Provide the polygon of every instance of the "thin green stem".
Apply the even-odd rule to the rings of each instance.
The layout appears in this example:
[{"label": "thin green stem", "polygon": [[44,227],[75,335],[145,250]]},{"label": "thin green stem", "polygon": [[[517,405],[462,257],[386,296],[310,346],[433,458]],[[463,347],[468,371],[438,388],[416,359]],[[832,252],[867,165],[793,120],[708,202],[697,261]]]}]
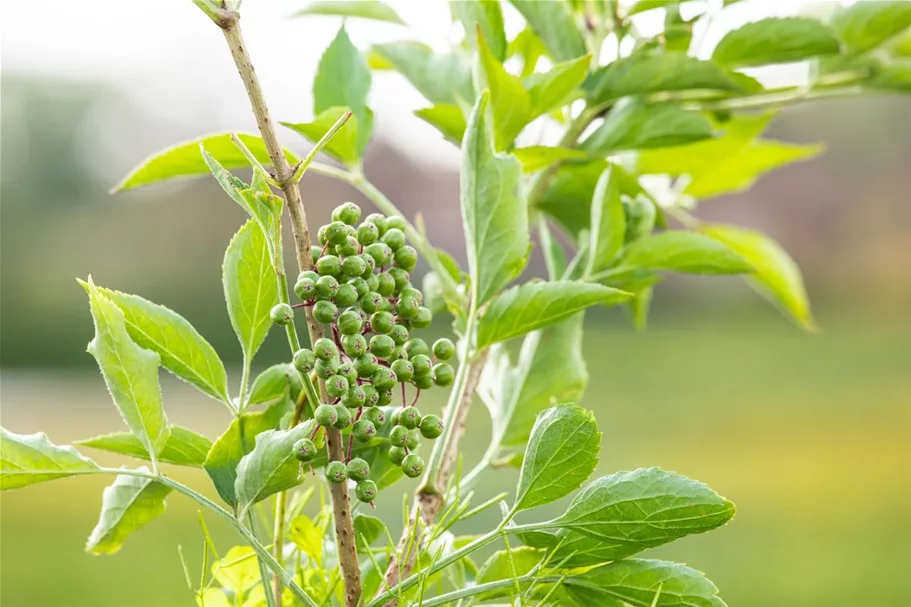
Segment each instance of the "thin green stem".
[{"label": "thin green stem", "polygon": [[[262,585],[263,585],[266,607],[276,607],[276,601],[273,595],[269,590],[271,576],[268,568],[262,559],[257,559],[260,571]],[[255,525],[255,520],[252,512],[248,512],[247,518],[248,520],[247,524],[254,536],[256,536]],[[279,588],[281,591],[281,586],[279,583]],[[281,596],[279,592],[279,602]],[[278,561],[280,566],[282,562]]]},{"label": "thin green stem", "polygon": [[718,100],[684,102],[684,107],[688,109],[712,111],[758,109],[827,98],[838,98],[858,96],[868,91],[860,86],[845,86],[839,87],[812,89],[806,89],[801,87],[746,97],[736,97]]},{"label": "thin green stem", "polygon": [[290,183],[297,184],[301,179],[306,171],[320,152],[326,147],[331,140],[352,116],[352,112],[348,111],[341,115],[329,130],[317,142],[304,159],[295,166],[292,174],[289,179]]},{"label": "thin green stem", "polygon": [[243,413],[246,406],[247,391],[251,372],[251,362],[246,354],[244,354],[243,361],[243,365],[238,398],[237,416]]},{"label": "thin green stem", "polygon": [[461,599],[468,598],[495,590],[506,589],[520,585],[529,584],[536,581],[540,583],[557,583],[561,581],[564,576],[545,576],[535,579],[532,575],[523,576],[490,582],[443,594],[421,602],[421,607],[436,607],[450,604]]}]

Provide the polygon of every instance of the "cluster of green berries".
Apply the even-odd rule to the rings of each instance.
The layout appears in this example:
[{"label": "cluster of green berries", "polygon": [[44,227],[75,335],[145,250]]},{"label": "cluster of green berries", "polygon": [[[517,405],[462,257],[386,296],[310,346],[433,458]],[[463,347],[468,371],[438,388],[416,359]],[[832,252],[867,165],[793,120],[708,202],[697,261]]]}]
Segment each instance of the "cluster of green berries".
[{"label": "cluster of green berries", "polygon": [[[396,386],[401,389],[402,405],[392,416],[389,456],[410,478],[423,474],[424,462],[415,452],[422,438],[435,439],[443,432],[442,420],[436,415],[422,415],[414,405],[421,391],[453,383],[454,371],[449,362],[455,354],[455,345],[448,339],[437,340],[431,347],[423,339],[411,337],[411,331],[429,326],[433,315],[424,304],[423,294],[410,283],[410,274],[417,262],[417,251],[406,243],[404,219],[373,213],[360,222],[361,209],[350,201],[334,209],[331,223],[321,228],[312,252],[315,271],[301,272],[293,289],[302,303],[293,307],[282,303],[272,309],[272,320],[281,325],[292,321],[295,308],[311,307],[315,321],[329,326],[325,337],[319,339],[309,348],[294,353],[293,365],[304,374],[313,371],[322,379],[333,402],[320,404],[313,413],[318,426],[343,430],[350,428],[349,455],[352,441],[371,441],[387,424],[383,407],[393,404]],[[370,466],[363,459],[355,458],[347,462],[333,461],[326,466],[325,475],[330,482],[357,481],[357,499],[371,503],[376,493],[376,485],[368,479]],[[294,445],[294,455],[302,462],[310,462],[317,455],[313,440],[303,439]],[[418,391],[411,405],[406,404],[406,385],[411,383]]]}]

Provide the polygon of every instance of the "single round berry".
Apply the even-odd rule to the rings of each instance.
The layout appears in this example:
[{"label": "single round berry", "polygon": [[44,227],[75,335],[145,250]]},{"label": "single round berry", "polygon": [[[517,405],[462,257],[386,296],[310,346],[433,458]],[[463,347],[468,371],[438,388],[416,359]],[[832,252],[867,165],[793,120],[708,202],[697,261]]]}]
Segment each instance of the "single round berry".
[{"label": "single round berry", "polygon": [[368,292],[358,300],[362,310],[368,314],[372,314],[379,310],[383,302],[386,301],[382,296],[375,292]]},{"label": "single round berry", "polygon": [[336,277],[340,275],[342,270],[341,261],[336,255],[323,255],[317,262],[316,266],[318,273],[322,276],[331,276]]},{"label": "single round berry", "polygon": [[376,430],[378,431],[385,425],[386,419],[386,415],[382,408],[376,407],[375,406],[365,410],[362,417],[373,424]]},{"label": "single round berry", "polygon": [[397,447],[405,447],[408,442],[408,428],[402,425],[395,425],[390,433],[389,438],[390,444]]},{"label": "single round berry", "polygon": [[352,431],[353,436],[358,440],[362,442],[367,442],[377,434],[377,431],[373,423],[365,419],[359,419],[354,425]]},{"label": "single round berry", "polygon": [[397,346],[402,346],[408,341],[410,334],[408,328],[400,324],[396,324],[394,328],[388,333],[393,340]]},{"label": "single round berry", "polygon": [[368,479],[370,472],[370,468],[367,462],[361,458],[352,458],[347,465],[347,475],[349,479],[359,482]]},{"label": "single round berry", "polygon": [[417,312],[415,314],[410,320],[413,327],[419,329],[428,327],[432,322],[433,315],[429,309],[423,306],[418,308]]},{"label": "single round berry", "polygon": [[423,293],[419,290],[415,288],[411,287],[407,287],[401,290],[400,297],[411,297],[415,299],[419,302],[419,305],[423,305],[424,299]]},{"label": "single round berry", "polygon": [[420,338],[411,338],[406,342],[405,347],[410,358],[419,355],[423,355],[428,356],[430,353],[430,349],[426,342]]},{"label": "single round berry", "polygon": [[316,359],[315,371],[318,377],[325,380],[337,373],[339,365],[338,359],[332,359],[328,361],[324,361],[320,359]]},{"label": "single round berry", "polygon": [[376,496],[378,491],[377,487],[374,481],[368,480],[364,480],[357,483],[355,490],[355,494],[358,500],[364,503],[372,503]]},{"label": "single round berry", "polygon": [[414,376],[417,377],[429,376],[432,372],[432,363],[429,357],[425,354],[418,354],[411,357],[410,360],[414,370]]},{"label": "single round berry", "polygon": [[390,300],[386,298],[382,298],[377,307],[377,311],[387,312],[391,313],[393,310],[393,305]]},{"label": "single round berry", "polygon": [[349,279],[348,284],[352,285],[356,290],[358,299],[369,291],[369,289],[365,279],[360,277]]},{"label": "single round berry", "polygon": [[302,301],[307,301],[313,299],[317,295],[316,282],[309,278],[302,278],[295,283],[294,287],[294,291],[297,297]]},{"label": "single round berry", "polygon": [[334,359],[338,354],[338,350],[335,344],[331,339],[325,338],[318,338],[314,345],[314,353],[317,358],[326,361]]},{"label": "single round berry", "polygon": [[332,375],[326,382],[326,390],[329,395],[337,398],[343,396],[348,390],[349,385],[347,379],[341,375]]},{"label": "single round berry", "polygon": [[296,369],[303,373],[309,372],[314,368],[316,361],[315,353],[308,349],[300,349],[293,355],[293,364]]},{"label": "single round berry", "polygon": [[328,427],[333,426],[337,422],[338,416],[336,407],[334,405],[326,404],[321,404],[316,409],[314,413],[314,420],[321,426]]},{"label": "single round berry", "polygon": [[388,297],[392,295],[395,289],[395,279],[386,272],[376,275],[377,283],[376,291],[381,295],[385,297]]},{"label": "single round berry", "polygon": [[384,390],[378,391],[379,398],[377,405],[381,407],[389,405],[392,401],[393,395],[392,388]]},{"label": "single round berry", "polygon": [[366,261],[360,256],[356,254],[345,258],[341,267],[343,273],[351,277],[359,277],[366,271]]},{"label": "single round berry", "polygon": [[[336,254],[341,257],[346,257],[355,256],[359,254],[361,246],[357,239],[353,236],[348,236],[343,243],[334,247]],[[344,270],[344,261],[343,264],[343,272],[350,274]]]},{"label": "single round berry", "polygon": [[328,324],[334,322],[338,311],[336,305],[329,301],[318,301],[314,306],[313,311],[313,315],[316,320],[321,323]]},{"label": "single round berry", "polygon": [[364,222],[373,224],[377,227],[380,234],[384,233],[387,227],[387,220],[385,216],[379,213],[372,213],[365,217]]},{"label": "single round berry", "polygon": [[380,358],[384,358],[392,354],[395,347],[395,344],[391,337],[387,335],[375,335],[371,338],[369,348],[371,353]]},{"label": "single round berry", "polygon": [[442,338],[433,343],[432,349],[433,355],[438,359],[444,361],[450,360],[455,354],[455,346],[453,342],[446,338]]},{"label": "single round berry", "polygon": [[349,310],[341,313],[337,321],[337,325],[339,330],[342,335],[351,335],[360,334],[362,327],[362,323],[360,315],[353,311]]},{"label": "single round berry", "polygon": [[287,304],[281,303],[274,306],[270,311],[270,317],[273,322],[280,325],[286,325],[292,322],[294,314],[293,309]]},{"label": "single round berry", "polygon": [[322,252],[322,247],[317,245],[311,245],[311,253],[312,263],[315,265]]},{"label": "single round berry", "polygon": [[347,467],[342,461],[330,461],[325,468],[325,476],[328,481],[335,484],[342,483],[347,480]]},{"label": "single round berry", "polygon": [[395,312],[398,317],[405,319],[412,319],[417,313],[420,308],[420,306],[417,300],[411,297],[402,297],[397,302],[395,306]]},{"label": "single round berry", "polygon": [[372,257],[377,267],[382,267],[386,265],[392,260],[393,252],[389,245],[384,242],[376,242],[365,247],[364,252]]},{"label": "single round berry", "polygon": [[365,246],[369,245],[375,242],[379,239],[379,230],[375,224],[371,223],[362,223],[357,229],[357,238],[360,243]]},{"label": "single round berry", "polygon": [[375,372],[372,377],[371,380],[375,388],[382,393],[382,391],[391,389],[397,382],[397,378],[394,372],[389,368],[380,366]]},{"label": "single round berry", "polygon": [[390,422],[392,426],[396,426],[400,425],[399,422],[399,418],[402,408],[399,407],[394,409],[391,414],[390,418]]},{"label": "single round berry", "polygon": [[421,420],[421,413],[415,406],[410,406],[402,409],[399,414],[399,424],[409,429],[413,429],[417,427]]},{"label": "single round berry", "polygon": [[333,221],[340,221],[349,225],[353,225],[358,222],[361,216],[361,210],[358,205],[352,202],[346,202],[334,209],[331,216]]},{"label": "single round berry", "polygon": [[417,263],[418,257],[417,251],[411,246],[406,245],[396,249],[393,260],[396,266],[408,272],[413,271]]},{"label": "single round berry", "polygon": [[347,362],[340,364],[336,373],[338,375],[345,378],[348,381],[349,389],[353,388],[357,379],[357,374],[352,363],[350,362]]},{"label": "single round berry", "polygon": [[409,361],[405,359],[399,359],[393,361],[390,367],[395,374],[399,382],[406,382],[412,379],[414,371],[413,367]]},{"label": "single round berry", "polygon": [[427,390],[433,388],[434,386],[432,375],[428,374],[429,375],[417,376],[413,377],[412,384],[417,388],[421,390]]},{"label": "single round berry", "polygon": [[394,317],[388,312],[375,312],[370,318],[370,327],[373,332],[379,334],[388,334],[396,327]]},{"label": "single round berry", "polygon": [[349,235],[349,226],[341,221],[334,221],[327,225],[325,232],[326,240],[333,245],[337,245],[342,244]]},{"label": "single round berry", "polygon": [[354,362],[354,366],[359,378],[365,378],[372,377],[378,367],[378,362],[376,356],[368,352],[357,358]]},{"label": "single round berry", "polygon": [[355,286],[346,283],[339,286],[339,287],[333,301],[339,307],[346,307],[351,306],[358,301],[358,296]]},{"label": "single round berry", "polygon": [[317,453],[317,449],[314,443],[310,439],[304,438],[296,441],[292,449],[295,458],[302,462],[307,462],[313,460]]},{"label": "single round berry", "polygon": [[440,436],[445,428],[442,420],[439,416],[432,414],[427,414],[420,420],[419,428],[421,435],[425,438],[430,439],[434,439]]},{"label": "single round berry", "polygon": [[432,371],[434,384],[444,387],[452,384],[454,377],[454,371],[452,366],[447,363],[443,362],[434,365]]},{"label": "single round berry", "polygon": [[361,277],[364,279],[368,289],[368,292],[375,292],[377,288],[378,283],[378,279],[376,274],[371,274],[368,276]]},{"label": "single round berry", "polygon": [[339,404],[335,406],[337,416],[337,420],[333,425],[334,428],[341,430],[351,425],[353,417],[348,408],[343,405]]},{"label": "single round berry", "polygon": [[396,215],[393,215],[386,218],[386,229],[397,229],[405,233],[407,224],[404,218]]},{"label": "single round berry", "polygon": [[387,245],[391,249],[395,251],[406,245],[406,236],[402,230],[395,228],[388,228],[381,238],[381,242]]},{"label": "single round berry", "polygon": [[327,231],[328,225],[324,225],[319,228],[317,235],[317,240],[320,245],[324,245],[328,243]]},{"label": "single round berry", "polygon": [[416,454],[410,452],[404,459],[401,465],[401,467],[405,475],[411,478],[415,478],[423,474],[425,465],[424,460]]},{"label": "single round berry", "polygon": [[363,278],[367,278],[374,275],[374,272],[376,268],[376,264],[374,259],[369,255],[365,254],[360,256],[365,262],[365,269],[361,276]]},{"label": "single round berry", "polygon": [[388,456],[392,462],[396,465],[401,466],[404,460],[407,455],[407,453],[404,447],[392,446],[388,451]]},{"label": "single round berry", "polygon": [[406,446],[409,451],[415,451],[419,448],[421,441],[421,435],[418,429],[414,428],[409,430],[408,441]]},{"label": "single round berry", "polygon": [[408,359],[407,353],[404,347],[397,345],[393,351],[393,352],[388,358],[389,361],[404,360]]},{"label": "single round berry", "polygon": [[322,276],[315,282],[317,297],[321,299],[332,299],[337,293],[340,285],[335,277],[326,275],[328,276]]},{"label": "single round berry", "polygon": [[316,282],[319,278],[319,274],[312,270],[305,270],[300,272],[297,278],[297,281],[300,281],[304,279],[308,279]]},{"label": "single round berry", "polygon": [[348,408],[358,408],[364,406],[366,399],[366,394],[363,387],[355,385],[351,387],[342,398],[341,403]]},{"label": "single round berry", "polygon": [[364,354],[367,350],[367,342],[363,335],[359,334],[348,335],[344,335],[341,340],[344,352],[350,357],[355,358]]},{"label": "single round berry", "polygon": [[[368,413],[376,408],[380,397],[379,392],[371,384],[366,384],[360,387],[363,389],[365,396],[364,407],[368,407]],[[378,426],[383,424],[374,424]],[[368,419],[372,419],[369,416]]]}]

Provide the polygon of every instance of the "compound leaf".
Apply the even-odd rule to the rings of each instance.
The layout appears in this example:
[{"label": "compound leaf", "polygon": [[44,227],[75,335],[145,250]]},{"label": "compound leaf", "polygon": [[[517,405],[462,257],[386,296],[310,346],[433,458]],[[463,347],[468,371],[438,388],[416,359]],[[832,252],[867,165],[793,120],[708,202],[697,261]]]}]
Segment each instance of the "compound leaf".
[{"label": "compound leaf", "polygon": [[170,493],[171,488],[150,478],[122,475],[118,475],[113,484],[104,489],[100,519],[87,541],[86,551],[94,555],[111,554],[117,552],[132,533],[150,521],[164,513],[166,507],[165,498]]},{"label": "compound leaf", "polygon": [[50,480],[80,474],[101,472],[100,468],[90,459],[82,455],[72,446],[58,446],[51,443],[45,433],[26,435],[15,434],[0,427],[0,490],[11,490]]}]

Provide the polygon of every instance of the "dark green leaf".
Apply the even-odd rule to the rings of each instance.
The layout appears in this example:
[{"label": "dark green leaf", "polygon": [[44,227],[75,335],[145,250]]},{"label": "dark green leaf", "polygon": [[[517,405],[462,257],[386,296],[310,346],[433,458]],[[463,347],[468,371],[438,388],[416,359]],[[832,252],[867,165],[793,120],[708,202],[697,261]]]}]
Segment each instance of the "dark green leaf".
[{"label": "dark green leaf", "polygon": [[494,299],[480,320],[477,337],[477,347],[482,348],[495,343],[523,335],[540,328],[557,323],[593,305],[611,305],[627,300],[631,294],[602,285],[580,281],[562,281],[530,282],[507,290]]},{"label": "dark green leaf", "polygon": [[478,306],[482,305],[520,273],[525,266],[530,245],[528,233],[528,212],[521,193],[521,165],[513,156],[495,154],[490,138],[486,116],[489,95],[485,93],[478,100],[471,114],[462,147],[460,197],[474,302]]},{"label": "dark green leaf", "polygon": [[911,25],[911,2],[891,0],[864,0],[843,8],[832,18],[831,25],[850,53],[854,54],[873,49]]},{"label": "dark green leaf", "polygon": [[624,243],[626,232],[626,218],[617,183],[613,176],[613,170],[610,166],[601,176],[596,187],[591,208],[592,212],[589,235],[589,245],[586,275],[590,277],[596,273],[611,266]]},{"label": "dark green leaf", "polygon": [[318,0],[309,3],[305,8],[297,12],[292,16],[307,16],[322,15],[348,17],[355,17],[404,25],[405,23],[392,7],[378,0]]},{"label": "dark green leaf", "polygon": [[511,4],[518,10],[542,40],[555,60],[562,61],[574,59],[586,53],[585,41],[575,24],[567,2],[544,2],[533,0],[510,0]]},{"label": "dark green leaf", "polygon": [[753,265],[741,256],[716,240],[695,232],[675,230],[641,238],[628,245],[620,262],[622,267],[640,268],[698,274],[731,274],[748,273],[753,271]]},{"label": "dark green leaf", "polygon": [[354,518],[354,527],[357,546],[358,550],[366,553],[366,547],[371,545],[378,540],[385,537],[385,531],[386,527],[381,519],[372,516],[364,515],[356,515]]},{"label": "dark green leaf", "polygon": [[493,55],[501,62],[505,60],[507,45],[504,27],[502,10],[499,0],[451,0],[450,7],[454,18],[458,20],[464,28],[466,40],[472,49],[477,39],[476,31],[479,27],[484,38],[489,44]]},{"label": "dark green leaf", "polygon": [[521,162],[523,171],[528,173],[535,172],[548,167],[560,161],[567,160],[584,160],[588,158],[588,154],[582,151],[568,148],[541,146],[529,146],[512,150],[512,154]]},{"label": "dark green leaf", "polygon": [[470,67],[461,56],[435,53],[428,45],[412,41],[402,41],[378,45],[373,48],[374,52],[386,60],[399,72],[429,101],[434,104],[451,104],[470,103],[475,96]]},{"label": "dark green leaf", "polygon": [[800,17],[769,18],[750,23],[727,33],[715,48],[712,58],[717,63],[732,67],[753,66],[798,61],[817,56],[837,54],[840,48],[840,43],[831,29],[816,19]]},{"label": "dark green leaf", "polygon": [[617,105],[607,116],[602,124],[579,146],[591,155],[601,156],[620,150],[633,150],[682,145],[712,137],[713,129],[711,123],[701,113],[685,110],[674,104],[646,104],[640,98]]},{"label": "dark green leaf", "polygon": [[588,73],[588,68],[591,61],[591,55],[586,55],[576,59],[559,63],[547,72],[533,74],[524,79],[524,84],[528,91],[531,102],[531,113],[533,119],[562,106],[569,101],[573,93],[583,82]]},{"label": "dark green leaf", "polygon": [[458,106],[450,104],[439,104],[428,108],[425,108],[415,111],[416,115],[423,120],[438,129],[444,137],[459,146],[463,138],[466,126],[466,121],[464,115]]},{"label": "dark green leaf", "polygon": [[113,484],[104,490],[100,519],[87,541],[86,551],[96,555],[117,553],[131,533],[165,512],[165,497],[170,493],[171,488],[152,479],[118,474]]},{"label": "dark green leaf", "polygon": [[26,435],[14,434],[0,427],[0,490],[15,489],[42,482],[79,474],[99,472],[99,467],[90,459],[81,455],[71,446],[62,447],[52,444],[44,433]]},{"label": "dark green leaf", "polygon": [[[331,139],[323,149],[329,155],[347,165],[356,164],[360,155],[360,151],[358,147],[359,135],[359,123],[356,115],[352,115]],[[314,144],[320,140],[334,125],[337,121],[349,108],[343,107],[330,107],[316,116],[312,122],[304,123],[296,123],[282,122],[281,124],[295,131]]]},{"label": "dark green leaf", "polygon": [[484,38],[478,35],[479,58],[481,67],[479,72],[480,80],[479,88],[490,90],[490,107],[493,119],[492,123],[494,135],[494,151],[499,152],[511,147],[513,141],[531,119],[531,100],[521,81],[518,77],[508,73],[502,64],[493,54]]},{"label": "dark green leaf", "polygon": [[[212,444],[206,437],[180,426],[172,425],[167,441],[158,458],[160,462],[193,467],[202,467]],[[118,432],[98,436],[76,442],[75,444],[109,452],[116,453],[148,461],[149,457],[139,439],[129,432]]]},{"label": "dark green leaf", "polygon": [[544,411],[538,415],[530,436],[518,482],[515,509],[524,510],[552,502],[567,495],[585,482],[597,465],[601,434],[598,430],[592,413],[571,404],[561,404]]}]

